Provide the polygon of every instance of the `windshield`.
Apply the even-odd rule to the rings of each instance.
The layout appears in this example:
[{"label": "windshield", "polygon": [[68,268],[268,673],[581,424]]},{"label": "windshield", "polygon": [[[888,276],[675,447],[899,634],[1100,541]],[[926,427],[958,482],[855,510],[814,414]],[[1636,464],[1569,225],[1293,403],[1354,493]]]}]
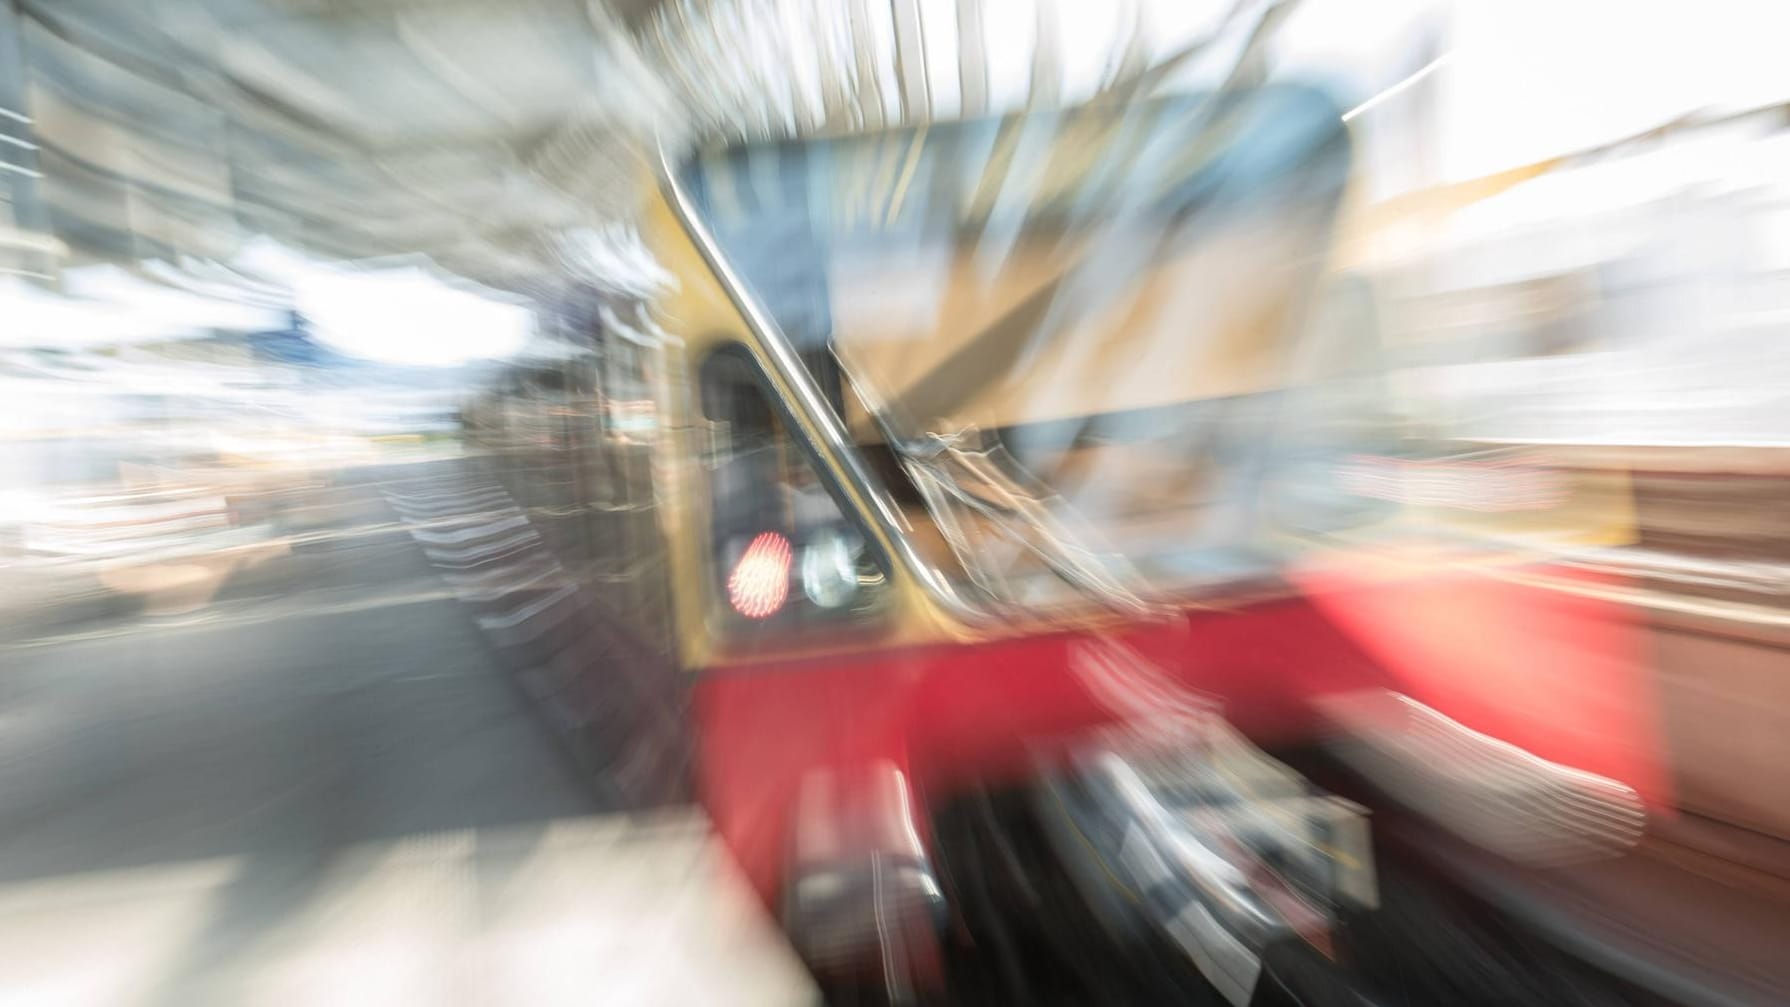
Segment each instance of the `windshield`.
[{"label": "windshield", "polygon": [[1328,276],[1331,235],[1349,169],[1349,140],[1334,105],[1312,89],[1275,88],[928,126],[848,138],[730,148],[694,158],[682,177],[696,209],[749,288],[804,358],[865,451],[889,454],[968,578],[990,594],[1030,604],[1049,600],[1067,584],[1127,605],[1163,589],[1272,568],[1278,547],[1269,526],[1331,527],[1359,519],[1364,502],[1335,490],[1335,462],[1376,437],[1371,294]]}]

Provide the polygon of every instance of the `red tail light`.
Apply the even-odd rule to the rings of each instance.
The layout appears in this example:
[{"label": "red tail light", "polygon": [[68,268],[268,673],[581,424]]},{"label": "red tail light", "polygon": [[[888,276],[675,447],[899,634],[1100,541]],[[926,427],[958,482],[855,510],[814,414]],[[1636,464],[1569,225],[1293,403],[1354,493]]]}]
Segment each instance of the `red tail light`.
[{"label": "red tail light", "polygon": [[740,558],[729,577],[727,584],[730,603],[735,610],[748,619],[765,619],[779,611],[787,600],[792,553],[791,544],[782,534],[764,531],[755,537]]}]

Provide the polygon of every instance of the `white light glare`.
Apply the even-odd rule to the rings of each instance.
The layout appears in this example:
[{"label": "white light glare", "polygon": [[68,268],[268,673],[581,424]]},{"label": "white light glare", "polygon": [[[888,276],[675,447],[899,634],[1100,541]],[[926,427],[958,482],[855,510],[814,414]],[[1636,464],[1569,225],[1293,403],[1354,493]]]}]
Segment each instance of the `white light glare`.
[{"label": "white light glare", "polygon": [[449,367],[475,359],[505,357],[520,350],[532,332],[532,314],[526,307],[450,287],[418,268],[375,272],[316,270],[291,278],[299,310],[320,339],[351,355],[392,363]]},{"label": "white light glare", "polygon": [[1452,53],[1444,53],[1407,77],[1375,95],[1341,115],[1341,119],[1347,122],[1407,90],[1446,65],[1452,59]]}]

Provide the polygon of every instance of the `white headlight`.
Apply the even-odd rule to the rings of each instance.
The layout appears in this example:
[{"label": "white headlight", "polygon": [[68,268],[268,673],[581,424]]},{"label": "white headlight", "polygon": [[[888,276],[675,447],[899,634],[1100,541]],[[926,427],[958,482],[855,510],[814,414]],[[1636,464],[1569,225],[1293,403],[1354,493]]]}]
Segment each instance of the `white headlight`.
[{"label": "white headlight", "polygon": [[853,545],[840,532],[828,530],[818,533],[803,549],[800,565],[801,581],[804,593],[811,602],[823,608],[837,608],[850,602],[857,593],[858,587]]}]

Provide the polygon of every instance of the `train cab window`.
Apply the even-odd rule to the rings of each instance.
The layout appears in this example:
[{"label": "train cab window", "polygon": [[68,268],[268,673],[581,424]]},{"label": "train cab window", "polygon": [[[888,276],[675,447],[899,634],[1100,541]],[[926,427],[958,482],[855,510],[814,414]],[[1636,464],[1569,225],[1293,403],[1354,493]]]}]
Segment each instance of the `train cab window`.
[{"label": "train cab window", "polygon": [[[790,349],[800,355],[892,498],[907,507],[914,551],[940,574],[1004,604],[1046,612],[1120,584],[1130,593],[1170,597],[1276,576],[1316,544],[1359,537],[1386,509],[1349,488],[1354,455],[1384,453],[1389,430],[1370,380],[1317,367],[1325,333],[1312,325],[1350,169],[1350,137],[1330,96],[1305,86],[1277,85],[1207,96],[1177,95],[1120,110],[1095,106],[786,143],[746,145],[697,155],[683,172],[694,208]],[[1327,326],[1360,330],[1363,312],[1334,306]]]},{"label": "train cab window", "polygon": [[716,594],[729,622],[741,630],[754,626],[842,625],[862,619],[877,607],[887,570],[860,527],[852,519],[771,396],[763,371],[743,348],[725,348],[708,357],[700,372],[701,405],[707,431],[705,466],[712,490],[711,537],[715,554]]}]

